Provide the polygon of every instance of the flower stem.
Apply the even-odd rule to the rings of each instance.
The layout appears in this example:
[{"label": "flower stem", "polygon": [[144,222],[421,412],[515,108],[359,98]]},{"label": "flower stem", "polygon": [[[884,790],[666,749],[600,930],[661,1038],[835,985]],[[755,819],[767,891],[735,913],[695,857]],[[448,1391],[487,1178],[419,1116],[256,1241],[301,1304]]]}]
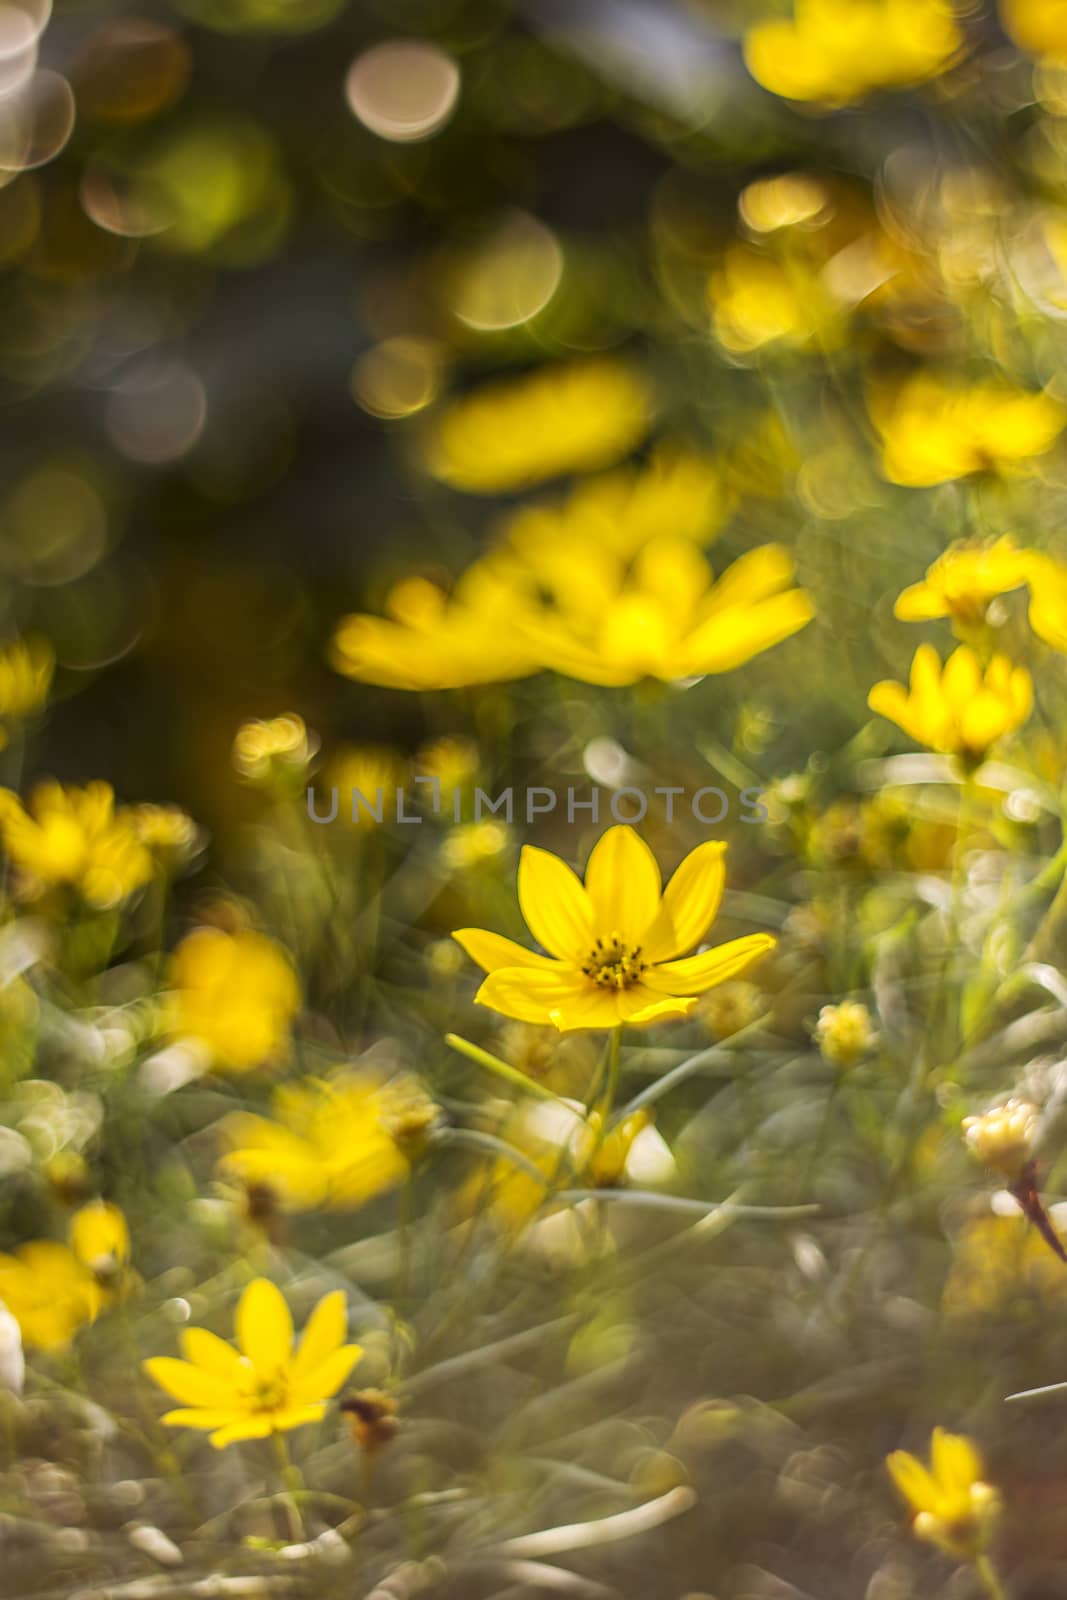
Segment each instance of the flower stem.
[{"label": "flower stem", "polygon": [[1008,1600],[1007,1592],[988,1557],[984,1555],[980,1555],[975,1558],[974,1566],[976,1573],[991,1600]]},{"label": "flower stem", "polygon": [[305,1538],[305,1531],[298,1499],[304,1492],[303,1481],[299,1472],[293,1464],[283,1432],[274,1432],[272,1439],[281,1477],[286,1489],[286,1501],[289,1512],[291,1536],[294,1543],[304,1542]]}]

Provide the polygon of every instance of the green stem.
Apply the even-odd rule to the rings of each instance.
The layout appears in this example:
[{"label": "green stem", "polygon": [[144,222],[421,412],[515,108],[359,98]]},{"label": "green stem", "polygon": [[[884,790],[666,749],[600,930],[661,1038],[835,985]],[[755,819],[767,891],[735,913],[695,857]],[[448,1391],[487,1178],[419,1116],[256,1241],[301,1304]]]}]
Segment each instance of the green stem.
[{"label": "green stem", "polygon": [[291,1538],[294,1543],[303,1543],[306,1536],[298,1499],[304,1492],[304,1486],[300,1474],[292,1462],[284,1434],[276,1431],[272,1436],[273,1445],[281,1476],[286,1489],[286,1499],[290,1520]]},{"label": "green stem", "polygon": [[974,1566],[976,1574],[979,1578],[991,1600],[1008,1600],[1007,1592],[988,1557],[984,1555],[980,1555],[975,1558]]}]

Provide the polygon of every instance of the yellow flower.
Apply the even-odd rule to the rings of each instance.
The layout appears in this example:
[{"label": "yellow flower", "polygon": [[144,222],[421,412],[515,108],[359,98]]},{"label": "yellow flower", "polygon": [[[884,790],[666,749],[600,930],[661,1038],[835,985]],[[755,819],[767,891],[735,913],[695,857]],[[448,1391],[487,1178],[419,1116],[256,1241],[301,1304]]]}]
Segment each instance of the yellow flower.
[{"label": "yellow flower", "polygon": [[1035,1105],[1013,1096],[1001,1105],[994,1107],[979,1115],[965,1117],[962,1126],[964,1139],[972,1154],[986,1166],[999,1172],[1011,1180],[1017,1180],[1031,1155],[1040,1115]]},{"label": "yellow flower", "polygon": [[15,719],[22,719],[43,706],[47,699],[55,664],[54,650],[45,639],[36,638],[15,641],[0,648],[0,716]]},{"label": "yellow flower", "polygon": [[1029,622],[1036,635],[1052,647],[1067,654],[1067,566],[1051,557],[1034,552],[1030,554],[1028,579],[1030,586]]},{"label": "yellow flower", "polygon": [[0,1254],[0,1301],[18,1321],[24,1344],[44,1350],[64,1348],[82,1325],[95,1320],[106,1301],[106,1290],[77,1254],[67,1245],[49,1240],[36,1240],[23,1245],[12,1254]]},{"label": "yellow flower", "polygon": [[183,1406],[162,1416],[164,1424],[210,1431],[210,1442],[218,1449],[244,1439],[257,1439],[319,1421],[324,1414],[327,1400],[337,1392],[362,1354],[361,1346],[344,1343],[347,1318],[344,1291],[336,1290],[323,1297],[314,1308],[298,1348],[293,1352],[293,1328],[289,1309],[279,1289],[261,1277],[248,1285],[238,1303],[234,1322],[238,1349],[204,1329],[185,1329],[180,1337],[185,1360],[157,1356],[142,1363],[147,1374]]},{"label": "yellow flower", "polygon": [[68,886],[77,890],[88,904],[98,909],[114,908],[148,880],[152,871],[152,859],[142,844],[129,809],[115,808],[113,791],[108,784],[96,780],[83,788],[64,788],[53,782],[42,783],[33,791],[28,810],[14,793],[0,789],[0,835],[9,858],[18,870],[18,893],[22,899],[38,899],[51,887]]},{"label": "yellow flower", "polygon": [[514,596],[481,562],[476,564],[457,582],[450,595],[428,579],[413,576],[393,586],[386,599],[387,619],[357,613],[340,619],[331,648],[330,661],[337,671],[356,680],[393,688],[421,691],[454,689],[521,678],[537,670],[539,664],[527,643],[501,621],[514,613]]},{"label": "yellow flower", "polygon": [[627,465],[579,482],[563,502],[522,507],[508,519],[505,530],[506,546],[536,568],[545,545],[598,542],[625,557],[632,556],[646,543],[668,528],[673,536],[704,543],[719,529],[729,505],[719,469],[712,461],[679,444],[667,441],[658,444],[647,463],[639,467]]},{"label": "yellow flower", "polygon": [[709,840],[684,858],[663,893],[656,857],[632,827],[616,825],[603,834],[589,857],[584,885],[560,858],[534,846],[523,847],[518,874],[519,906],[534,937],[550,954],[539,954],[493,932],[464,928],[453,936],[488,974],[476,996],[478,1002],[516,1020],[554,1025],[559,1030],[639,1025],[686,1014],[706,990],[740,973],[776,943],[767,933],[750,935],[685,959],[676,959],[701,940],[718,910],[724,884],[723,843]]},{"label": "yellow flower", "polygon": [[260,787],[303,777],[317,746],[317,738],[309,733],[302,718],[297,713],[288,713],[268,720],[253,719],[241,725],[234,739],[232,759],[235,770],[245,782]]},{"label": "yellow flower", "polygon": [[738,558],[716,582],[706,561],[692,542],[664,536],[645,545],[630,566],[600,547],[574,547],[570,552],[571,571],[557,573],[559,605],[521,612],[516,624],[546,665],[567,676],[598,685],[627,686],[649,677],[667,681],[730,671],[806,626],[815,613],[807,592],[791,587],[795,570],[792,556],[781,546],[765,545]]},{"label": "yellow flower", "polygon": [[[400,753],[389,746],[366,744],[342,746],[329,758],[324,775],[324,785],[329,790],[336,788],[338,796],[338,816],[341,822],[365,831],[396,816],[397,792],[405,787],[408,775],[408,765]],[[328,796],[316,802],[318,810],[332,811],[332,799]]]},{"label": "yellow flower", "polygon": [[[1067,1273],[1038,1231],[1023,1214],[1003,1215],[989,1213],[967,1222],[954,1242],[954,1257],[943,1292],[942,1305],[949,1314],[959,1315],[997,1313],[1047,1314],[1048,1301],[1067,1296]],[[1055,1229],[1055,1213],[1055,1208],[1049,1219]],[[1062,1229],[1055,1230],[1063,1240]]]},{"label": "yellow flower", "polygon": [[285,1053],[291,1019],[300,1006],[300,989],[295,975],[281,948],[264,936],[248,930],[230,934],[214,927],[196,929],[181,942],[171,961],[170,980],[173,990],[165,1007],[165,1025],[171,1036],[196,1039],[210,1050],[215,1065],[243,1072]]},{"label": "yellow flower", "polygon": [[877,90],[920,83],[946,72],[964,43],[951,6],[940,0],[796,0],[793,20],[766,21],[749,30],[744,39],[745,62],[753,77],[771,92],[792,100],[838,104],[853,102]]},{"label": "yellow flower", "polygon": [[839,342],[843,329],[842,308],[829,294],[823,278],[812,266],[795,262],[785,263],[743,244],[735,244],[727,250],[721,265],[709,280],[708,295],[716,337],[725,348],[736,353],[747,353],[777,342],[797,347],[815,339],[825,346]]},{"label": "yellow flower", "polygon": [[128,816],[138,836],[147,849],[159,860],[173,866],[182,863],[192,855],[198,844],[198,829],[192,818],[177,806],[144,803],[129,808]]},{"label": "yellow flower", "polygon": [[923,644],[916,651],[912,662],[909,688],[888,679],[874,685],[868,698],[870,709],[896,723],[916,741],[942,753],[959,756],[968,762],[979,762],[997,740],[1021,726],[1029,715],[1032,702],[1032,683],[1028,672],[1000,654],[993,656],[984,674],[977,655],[967,646],[958,647],[943,666],[933,645]]},{"label": "yellow flower", "polygon": [[121,1273],[129,1259],[130,1249],[129,1232],[125,1218],[120,1208],[102,1200],[95,1200],[81,1208],[71,1220],[70,1242],[73,1252],[101,1283],[108,1283]]},{"label": "yellow flower", "polygon": [[907,621],[922,621],[949,616],[954,623],[966,625],[981,622],[993,597],[1021,587],[1028,582],[1034,558],[1032,553],[1018,548],[1009,534],[994,540],[960,540],[955,542],[928,567],[924,580],[901,591],[894,608],[895,617]]},{"label": "yellow flower", "polygon": [[939,1427],[932,1432],[930,1468],[909,1453],[898,1449],[887,1456],[887,1467],[894,1483],[915,1514],[913,1530],[917,1537],[934,1543],[947,1553],[962,1559],[972,1559],[984,1549],[1001,1504],[996,1490],[982,1480],[982,1460],[973,1442],[965,1436],[951,1434]]},{"label": "yellow flower", "polygon": [[229,1148],[220,1165],[223,1172],[250,1187],[270,1189],[285,1208],[297,1211],[317,1208],[352,1209],[400,1184],[407,1176],[413,1158],[435,1119],[436,1107],[413,1079],[403,1074],[386,1080],[371,1072],[340,1071],[328,1080],[312,1079],[279,1088],[273,1096],[273,1121],[248,1113],[238,1113],[224,1120],[221,1130]]},{"label": "yellow flower", "polygon": [[870,415],[883,440],[882,465],[886,478],[907,486],[930,486],[979,472],[1018,470],[1024,462],[1047,451],[1063,429],[1067,414],[1061,404],[1045,392],[1031,392],[993,381],[968,385],[960,379],[923,370],[899,385],[875,386],[869,396]]},{"label": "yellow flower", "polygon": [[999,12],[1004,29],[1018,47],[1032,56],[1067,62],[1067,5],[1064,0],[999,0]]},{"label": "yellow flower", "polygon": [[525,488],[561,475],[607,466],[630,452],[648,432],[651,405],[644,383],[624,363],[608,358],[596,358],[543,368],[528,375],[496,381],[453,403],[437,424],[428,441],[426,461],[431,474],[467,492],[491,494]]},{"label": "yellow flower", "polygon": [[855,1064],[876,1045],[878,1035],[867,1007],[860,1002],[846,1001],[836,1005],[828,1005],[821,1008],[814,1030],[815,1040],[825,1062],[846,1069]]}]

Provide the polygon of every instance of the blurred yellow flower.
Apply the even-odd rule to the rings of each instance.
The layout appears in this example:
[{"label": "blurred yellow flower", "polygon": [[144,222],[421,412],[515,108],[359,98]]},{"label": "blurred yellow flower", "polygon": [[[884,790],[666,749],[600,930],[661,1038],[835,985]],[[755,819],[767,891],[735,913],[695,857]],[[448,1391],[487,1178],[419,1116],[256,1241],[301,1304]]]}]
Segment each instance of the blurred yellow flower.
[{"label": "blurred yellow flower", "polygon": [[702,939],[718,910],[724,884],[723,843],[709,840],[684,858],[663,892],[656,857],[631,826],[616,826],[603,833],[589,857],[584,885],[559,857],[531,845],[523,847],[518,874],[518,902],[531,933],[549,954],[537,954],[498,934],[478,929],[458,930],[453,936],[488,974],[475,997],[478,1002],[516,1020],[554,1025],[559,1030],[640,1025],[687,1014],[706,990],[740,973],[776,943],[769,934],[752,934],[684,959],[676,959]]},{"label": "blurred yellow flower", "polygon": [[196,848],[199,836],[197,826],[191,817],[177,806],[144,803],[129,808],[128,816],[140,840],[156,859],[172,866],[186,861]]},{"label": "blurred yellow flower", "polygon": [[994,1312],[1027,1310],[1044,1314],[1049,1300],[1061,1300],[1067,1293],[1067,1273],[1044,1239],[1023,1214],[999,1215],[990,1213],[967,1222],[954,1242],[954,1256],[942,1296],[943,1308],[952,1315],[978,1315]]},{"label": "blurred yellow flower", "polygon": [[712,537],[724,520],[729,504],[720,469],[712,460],[676,442],[659,442],[646,464],[624,466],[577,483],[563,502],[524,507],[509,517],[505,530],[506,545],[534,568],[546,543],[557,545],[572,541],[601,543],[624,557],[632,556],[648,541],[666,531],[702,544]]},{"label": "blurred yellow flower", "polygon": [[253,719],[242,724],[235,737],[232,752],[233,766],[240,777],[249,784],[263,786],[302,778],[317,747],[317,739],[309,733],[302,718],[297,713],[287,713],[269,720]]},{"label": "blurred yellow flower", "polygon": [[17,870],[17,891],[21,899],[38,899],[52,887],[64,886],[76,889],[88,904],[97,909],[113,908],[144,884],[151,876],[153,860],[142,844],[130,810],[115,807],[111,786],[96,780],[82,789],[47,782],[38,785],[31,796],[28,809],[12,791],[0,790],[0,836],[7,854]]},{"label": "blurred yellow flower", "polygon": [[726,252],[722,262],[708,282],[708,296],[716,337],[725,348],[736,353],[747,353],[777,342],[795,346],[817,340],[823,347],[839,343],[845,328],[841,304],[830,295],[820,274],[809,264],[798,261],[782,262],[750,246],[735,243]]},{"label": "blurred yellow flower", "polygon": [[1025,391],[997,381],[968,384],[961,379],[923,370],[899,384],[874,385],[867,397],[871,418],[882,437],[882,469],[887,479],[906,486],[929,486],[980,472],[1018,470],[1023,463],[1049,450],[1065,425],[1067,410],[1048,393]]},{"label": "blurred yellow flower", "polygon": [[231,934],[217,928],[202,927],[189,934],[178,947],[170,964],[171,991],[164,1006],[165,1027],[173,1037],[196,1039],[210,1051],[215,1066],[240,1071],[249,1070],[286,1053],[291,1021],[301,1002],[298,980],[281,948],[263,935],[248,930]]},{"label": "blurred yellow flower", "polygon": [[625,456],[647,433],[652,412],[645,383],[623,362],[604,357],[545,367],[525,376],[495,381],[452,403],[434,427],[427,444],[426,462],[431,474],[467,492],[492,494],[525,488],[558,476],[603,467]]},{"label": "blurred yellow flower", "polygon": [[752,27],[744,37],[744,59],[753,77],[771,92],[793,100],[841,105],[856,101],[877,90],[917,84],[944,73],[961,51],[963,41],[952,6],[941,0],[796,0],[793,20],[770,20]]},{"label": "blurred yellow flower", "polygon": [[1004,29],[1015,44],[1022,50],[1033,56],[1059,61],[1067,61],[1067,4],[1062,0],[999,0],[998,8]]},{"label": "blurred yellow flower", "polygon": [[896,723],[917,742],[941,753],[959,756],[970,763],[981,760],[996,741],[1021,726],[1029,715],[1032,703],[1032,682],[1028,672],[1001,654],[994,655],[983,673],[978,657],[967,645],[958,647],[943,666],[933,645],[923,644],[916,651],[912,662],[909,688],[886,679],[873,687],[868,698],[870,709]]},{"label": "blurred yellow flower", "polygon": [[319,1208],[354,1209],[403,1182],[438,1110],[414,1079],[404,1074],[385,1079],[373,1072],[340,1071],[328,1079],[311,1079],[277,1089],[272,1099],[273,1121],[245,1112],[226,1118],[220,1129],[228,1147],[219,1169],[247,1186],[271,1190],[284,1208],[297,1211]]},{"label": "blurred yellow flower", "polygon": [[387,619],[357,613],[340,619],[329,656],[336,670],[353,679],[399,689],[422,691],[455,689],[525,677],[536,670],[539,665],[528,644],[510,627],[501,626],[501,618],[514,615],[514,598],[509,589],[480,562],[468,569],[449,594],[425,578],[411,577],[395,585],[386,598]]},{"label": "blurred yellow flower", "polygon": [[405,787],[409,767],[401,753],[387,745],[343,745],[333,753],[327,763],[324,775],[326,785],[338,792],[338,814],[343,822],[365,830],[396,816],[397,792]]},{"label": "blurred yellow flower", "polygon": [[82,1207],[71,1220],[70,1243],[75,1255],[92,1273],[97,1280],[106,1284],[119,1275],[129,1259],[130,1241],[126,1220],[120,1208],[102,1200],[95,1200]]},{"label": "blurred yellow flower", "polygon": [[963,1137],[972,1154],[986,1166],[1013,1180],[1017,1180],[1031,1156],[1040,1114],[1033,1104],[1013,1096],[1002,1104],[977,1115],[966,1117],[962,1124]]},{"label": "blurred yellow flower", "polygon": [[782,546],[764,545],[741,556],[717,580],[694,542],[665,536],[647,543],[630,566],[599,546],[571,548],[568,569],[556,573],[558,605],[520,611],[515,625],[545,664],[564,675],[595,684],[626,687],[648,677],[668,681],[730,671],[803,628],[815,614],[807,592],[791,586],[795,572],[793,557]]},{"label": "blurred yellow flower", "polygon": [[55,662],[54,651],[45,639],[35,638],[15,641],[0,647],[0,716],[17,720],[24,718],[44,705],[51,685]]},{"label": "blurred yellow flower", "polygon": [[64,1348],[82,1325],[95,1320],[107,1300],[105,1289],[85,1264],[68,1245],[49,1240],[36,1240],[23,1245],[12,1254],[0,1254],[0,1301],[17,1320],[25,1345],[45,1350]]},{"label": "blurred yellow flower", "polygon": [[454,871],[469,869],[484,861],[493,859],[506,849],[509,841],[508,831],[505,823],[489,820],[481,820],[452,828],[442,842],[441,855],[443,863]]},{"label": "blurred yellow flower", "polygon": [[142,1363],[147,1374],[182,1406],[163,1415],[164,1424],[210,1431],[210,1443],[218,1449],[240,1440],[257,1439],[320,1421],[328,1399],[337,1392],[362,1354],[361,1346],[345,1343],[347,1314],[344,1292],[338,1289],[321,1298],[313,1311],[294,1354],[292,1318],[282,1293],[268,1279],[256,1278],[243,1292],[235,1314],[236,1349],[209,1331],[195,1328],[183,1330],[181,1340],[185,1360],[157,1356]]},{"label": "blurred yellow flower", "polygon": [[982,1480],[982,1460],[973,1442],[965,1436],[951,1434],[939,1427],[933,1430],[929,1468],[908,1452],[900,1450],[890,1453],[886,1464],[894,1483],[914,1514],[913,1530],[917,1537],[933,1543],[947,1553],[961,1559],[972,1559],[983,1551],[1000,1510],[1000,1498],[995,1489]]},{"label": "blurred yellow flower", "polygon": [[1030,589],[1029,621],[1036,635],[1052,647],[1067,654],[1067,566],[1049,556],[1032,552],[1030,556],[1028,578]]},{"label": "blurred yellow flower", "polygon": [[929,567],[923,580],[904,589],[896,601],[893,614],[901,620],[919,621],[949,616],[954,623],[965,625],[981,622],[992,598],[1028,583],[1033,559],[1032,553],[1019,548],[1009,534],[993,540],[967,539],[956,541]]},{"label": "blurred yellow flower", "polygon": [[841,1069],[853,1066],[873,1049],[878,1041],[878,1034],[868,1008],[860,1002],[844,1001],[839,1004],[822,1006],[814,1029],[814,1037],[824,1061]]}]

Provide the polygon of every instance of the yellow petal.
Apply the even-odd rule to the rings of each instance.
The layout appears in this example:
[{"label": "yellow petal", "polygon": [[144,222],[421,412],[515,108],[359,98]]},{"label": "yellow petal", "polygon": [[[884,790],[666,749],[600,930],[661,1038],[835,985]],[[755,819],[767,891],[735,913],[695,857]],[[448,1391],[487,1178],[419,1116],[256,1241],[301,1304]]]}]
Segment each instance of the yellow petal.
[{"label": "yellow petal", "polygon": [[215,1376],[229,1381],[232,1386],[244,1369],[241,1356],[231,1345],[207,1330],[196,1328],[182,1330],[181,1341],[184,1356],[189,1363]]},{"label": "yellow petal", "polygon": [[940,1504],[940,1494],[937,1485],[926,1468],[916,1457],[899,1449],[889,1455],[886,1462],[887,1468],[897,1488],[915,1511],[923,1511]]},{"label": "yellow petal", "polygon": [[230,1425],[240,1420],[245,1413],[235,1410],[196,1408],[185,1408],[168,1411],[160,1420],[168,1426],[180,1426],[206,1430],[216,1429]]},{"label": "yellow petal", "polygon": [[254,1414],[250,1413],[228,1423],[210,1436],[210,1443],[217,1449],[224,1448],[234,1442],[268,1437],[274,1429],[272,1416],[268,1414]]},{"label": "yellow petal", "polygon": [[619,825],[608,829],[597,842],[590,855],[585,874],[585,886],[592,904],[597,932],[606,938],[616,933],[632,948],[641,944],[659,909],[661,880],[658,864],[650,848],[631,826]]},{"label": "yellow petal", "polygon": [[453,937],[473,960],[488,973],[503,967],[525,966],[551,968],[554,964],[550,958],[529,950],[514,941],[486,930],[476,929],[462,929],[452,933]]},{"label": "yellow petal", "polygon": [[982,1464],[978,1451],[971,1440],[966,1436],[952,1434],[939,1427],[934,1429],[931,1442],[931,1465],[934,1478],[944,1491],[951,1495],[965,1495],[972,1484],[981,1478]]},{"label": "yellow petal", "polygon": [[949,607],[942,593],[929,583],[923,581],[905,588],[898,597],[894,606],[894,616],[900,620],[913,621],[936,619],[948,615]]},{"label": "yellow petal", "polygon": [[273,1431],[280,1432],[320,1421],[325,1413],[325,1403],[321,1401],[313,1404],[291,1405],[273,1414],[272,1419]]},{"label": "yellow petal", "polygon": [[643,1027],[655,1022],[686,1016],[698,1002],[698,996],[663,995],[643,984],[638,984],[618,995],[619,1018],[629,1026]]},{"label": "yellow petal", "polygon": [[692,957],[651,967],[644,975],[643,982],[650,988],[664,993],[697,995],[745,970],[750,964],[775,946],[776,940],[768,934],[754,934],[737,939]]},{"label": "yellow petal", "polygon": [[273,1374],[288,1361],[291,1353],[293,1334],[291,1316],[285,1300],[278,1288],[267,1279],[258,1278],[246,1287],[238,1304],[235,1323],[238,1343],[242,1352],[252,1362],[258,1373],[265,1375]]},{"label": "yellow petal", "polygon": [[562,1032],[577,1028],[613,1028],[620,1022],[615,989],[597,987],[579,973],[568,975],[565,968],[559,975],[528,969],[511,968],[499,970],[488,976],[475,997],[477,1002],[518,1020],[552,1026]]},{"label": "yellow petal", "polygon": [[143,1363],[144,1371],[169,1394],[186,1405],[225,1409],[233,1404],[235,1393],[233,1384],[216,1374],[175,1358],[159,1357],[147,1360]]},{"label": "yellow petal", "polygon": [[682,646],[673,676],[687,676],[730,671],[797,632],[813,619],[815,612],[813,603],[805,590],[795,589],[754,604],[744,604],[714,615],[687,637]]},{"label": "yellow petal", "polygon": [[292,1405],[299,1406],[324,1400],[333,1396],[343,1384],[361,1357],[363,1349],[357,1345],[347,1345],[333,1351],[315,1366],[309,1368],[298,1376],[294,1374],[288,1394]]},{"label": "yellow petal", "polygon": [[577,876],[558,856],[537,847],[528,845],[522,849],[518,875],[518,897],[524,918],[535,938],[547,951],[561,960],[576,965],[587,959],[595,940],[593,910],[588,894]]},{"label": "yellow petal", "polygon": [[643,950],[644,958],[655,963],[668,960],[693,947],[706,933],[718,910],[723,890],[725,874],[725,842],[708,840],[690,852],[677,867],[664,892],[659,912],[645,935]]},{"label": "yellow petal", "polygon": [[335,1290],[320,1299],[309,1317],[292,1365],[292,1373],[294,1379],[316,1367],[342,1345],[347,1331],[347,1304],[344,1290]]}]

